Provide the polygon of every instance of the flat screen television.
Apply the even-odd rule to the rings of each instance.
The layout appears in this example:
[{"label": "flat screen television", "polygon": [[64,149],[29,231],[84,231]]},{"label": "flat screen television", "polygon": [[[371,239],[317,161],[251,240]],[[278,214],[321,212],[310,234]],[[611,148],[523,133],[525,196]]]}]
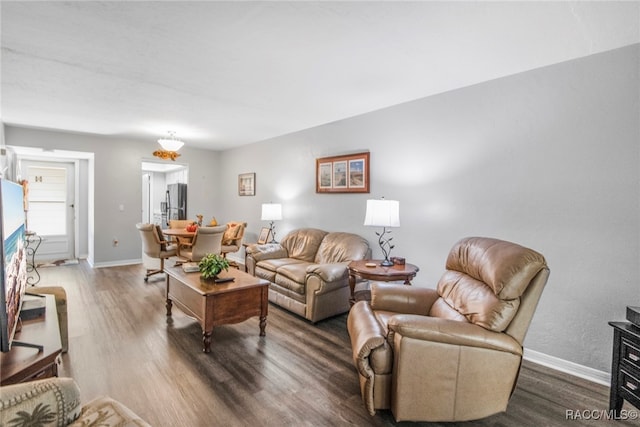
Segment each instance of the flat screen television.
[{"label": "flat screen television", "polygon": [[1,253],[0,284],[0,351],[5,352],[9,351],[14,337],[27,284],[27,266],[25,252],[25,235],[26,229],[25,220],[23,186],[0,177],[0,236],[2,243],[0,249]]}]

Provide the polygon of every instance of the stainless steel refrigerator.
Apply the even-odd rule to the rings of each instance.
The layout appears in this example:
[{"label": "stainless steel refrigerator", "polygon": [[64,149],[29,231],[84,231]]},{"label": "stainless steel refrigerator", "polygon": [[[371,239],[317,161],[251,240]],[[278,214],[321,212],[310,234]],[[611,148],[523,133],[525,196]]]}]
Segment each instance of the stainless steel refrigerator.
[{"label": "stainless steel refrigerator", "polygon": [[187,184],[176,183],[178,184],[171,184],[167,186],[165,205],[166,207],[167,226],[170,219],[187,219]]}]

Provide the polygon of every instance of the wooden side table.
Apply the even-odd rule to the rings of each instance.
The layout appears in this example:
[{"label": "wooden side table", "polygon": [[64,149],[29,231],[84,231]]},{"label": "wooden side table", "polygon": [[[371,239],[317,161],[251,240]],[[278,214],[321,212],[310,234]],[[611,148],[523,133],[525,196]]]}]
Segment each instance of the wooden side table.
[{"label": "wooden side table", "polygon": [[[351,306],[355,302],[354,293],[356,281],[358,277],[362,279],[387,282],[403,280],[405,285],[410,285],[412,280],[416,275],[419,270],[417,266],[407,263],[403,265],[395,265],[388,267],[380,266],[381,260],[360,260],[350,262],[348,266],[349,273],[350,301]],[[376,265],[370,266],[372,264]]]}]

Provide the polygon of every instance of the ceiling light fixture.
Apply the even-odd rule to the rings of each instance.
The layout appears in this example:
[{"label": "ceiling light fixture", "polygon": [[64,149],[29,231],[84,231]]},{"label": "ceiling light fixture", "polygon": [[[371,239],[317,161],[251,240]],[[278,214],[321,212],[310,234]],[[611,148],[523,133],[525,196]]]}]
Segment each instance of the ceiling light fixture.
[{"label": "ceiling light fixture", "polygon": [[169,138],[162,138],[158,139],[158,143],[161,145],[162,149],[154,151],[153,155],[162,159],[169,159],[174,160],[181,155],[177,152],[185,143],[175,137],[175,132],[169,131]]}]

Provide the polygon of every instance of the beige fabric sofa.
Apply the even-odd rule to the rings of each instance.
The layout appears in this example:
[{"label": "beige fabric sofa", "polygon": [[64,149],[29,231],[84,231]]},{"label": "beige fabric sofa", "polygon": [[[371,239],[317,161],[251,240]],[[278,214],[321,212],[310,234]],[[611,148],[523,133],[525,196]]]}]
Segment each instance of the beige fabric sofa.
[{"label": "beige fabric sofa", "polygon": [[83,405],[81,403],[79,386],[70,378],[54,378],[46,379],[0,387],[0,424],[8,426],[71,426],[130,427],[135,426],[142,427],[150,425],[121,403],[109,397],[99,397]]},{"label": "beige fabric sofa", "polygon": [[490,238],[470,237],[461,240],[452,247],[446,262],[446,270],[435,289],[395,284],[371,283],[371,301],[356,301],[349,314],[347,324],[352,346],[352,355],[358,374],[363,401],[371,416],[378,409],[391,409],[396,421],[464,421],[482,418],[505,410],[516,384],[522,360],[524,339],[549,274],[549,269],[542,254],[512,243]]},{"label": "beige fabric sofa", "polygon": [[329,232],[312,228],[293,230],[284,237],[279,244],[249,245],[246,250],[246,267],[249,274],[271,281],[268,300],[315,323],[320,320],[349,311],[350,289],[348,283],[348,273],[347,266],[350,261],[370,258],[370,249],[367,241],[359,235],[343,232]]}]

